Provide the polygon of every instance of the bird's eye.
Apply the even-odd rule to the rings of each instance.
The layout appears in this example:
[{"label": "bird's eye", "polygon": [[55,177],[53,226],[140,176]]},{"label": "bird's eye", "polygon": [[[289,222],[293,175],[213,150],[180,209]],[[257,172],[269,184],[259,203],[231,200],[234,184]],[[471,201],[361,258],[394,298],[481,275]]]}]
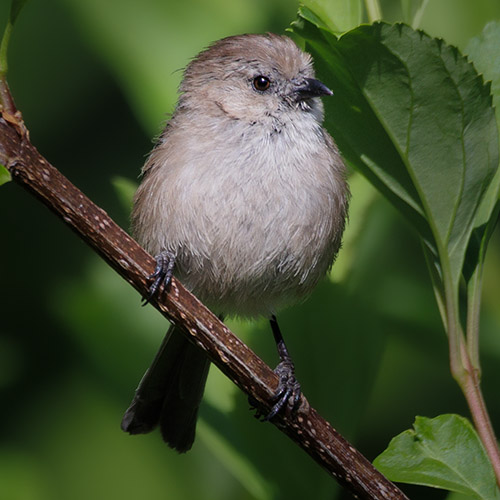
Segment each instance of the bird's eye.
[{"label": "bird's eye", "polygon": [[269,88],[271,83],[269,78],[265,76],[262,75],[256,76],[253,81],[253,85],[256,90],[261,91],[265,91]]}]

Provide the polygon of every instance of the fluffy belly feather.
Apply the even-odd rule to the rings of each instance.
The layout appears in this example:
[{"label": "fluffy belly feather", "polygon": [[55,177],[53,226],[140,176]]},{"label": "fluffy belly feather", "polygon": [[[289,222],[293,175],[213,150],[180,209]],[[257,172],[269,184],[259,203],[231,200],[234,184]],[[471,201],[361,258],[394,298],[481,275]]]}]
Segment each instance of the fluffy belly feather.
[{"label": "fluffy belly feather", "polygon": [[[182,283],[216,313],[245,316],[268,314],[288,302],[300,299],[308,294],[332,264],[339,246],[345,218],[344,179],[331,165],[316,156],[325,151],[314,147],[323,139],[314,132],[293,147],[282,135],[273,149],[277,156],[270,158],[261,154],[262,139],[254,145],[245,143],[236,167],[218,151],[216,146],[201,159],[195,157],[186,165],[170,161],[168,173],[158,167],[149,173],[139,188],[134,216],[135,233],[139,240],[153,256],[167,249],[176,255],[175,273]],[[143,194],[153,190],[163,195],[150,200]],[[191,157],[196,146],[192,144],[189,150]],[[159,183],[159,187],[152,189],[152,183]]]}]

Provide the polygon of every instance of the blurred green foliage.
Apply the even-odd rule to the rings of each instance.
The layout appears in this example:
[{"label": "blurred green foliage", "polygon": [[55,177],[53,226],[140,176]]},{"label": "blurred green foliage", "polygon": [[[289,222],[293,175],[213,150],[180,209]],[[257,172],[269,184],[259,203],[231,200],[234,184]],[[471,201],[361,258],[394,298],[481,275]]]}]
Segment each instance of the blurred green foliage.
[{"label": "blurred green foliage", "polygon": [[[120,431],[119,423],[138,380],[149,363],[168,325],[152,308],[140,308],[140,297],[35,199],[11,182],[0,189],[1,255],[0,390],[3,410],[0,415],[0,500],[44,500],[121,498],[210,499],[348,498],[325,473],[273,426],[259,423],[251,417],[245,397],[213,367],[201,413],[202,420],[194,449],[184,457],[170,451],[156,434],[131,437]],[[128,227],[128,207],[122,195],[127,183],[116,189],[116,177],[135,181],[152,142],[175,103],[180,71],[198,51],[216,38],[242,32],[283,31],[294,18],[298,4],[289,0],[186,0],[181,3],[170,0],[29,0],[11,37],[9,83],[36,145],[43,155],[124,227]],[[410,427],[416,415],[432,416],[451,412],[467,415],[466,404],[449,374],[447,344],[418,240],[404,220],[359,175],[351,175],[353,197],[350,221],[341,255],[330,280],[323,282],[307,302],[280,313],[280,322],[296,364],[305,395],[315,407],[371,459],[381,452],[395,434]],[[500,235],[495,231],[486,261],[482,331],[483,389],[496,430],[500,429],[500,402],[497,396],[500,379]],[[500,3],[496,0],[429,0],[418,27],[463,49],[490,19],[500,19]],[[266,322],[229,324],[272,366],[277,356]],[[413,20],[414,2],[381,1],[385,21]],[[404,486],[411,499],[444,498],[445,492]],[[0,3],[0,27],[5,25],[9,5]]]}]

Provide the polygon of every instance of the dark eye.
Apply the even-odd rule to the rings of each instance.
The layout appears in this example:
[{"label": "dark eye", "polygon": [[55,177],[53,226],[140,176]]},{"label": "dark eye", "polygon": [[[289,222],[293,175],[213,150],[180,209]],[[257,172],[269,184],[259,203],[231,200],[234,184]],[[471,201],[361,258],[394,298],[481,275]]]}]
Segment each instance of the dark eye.
[{"label": "dark eye", "polygon": [[261,75],[258,76],[253,79],[253,85],[256,90],[261,91],[266,91],[270,86],[270,80],[268,77]]}]

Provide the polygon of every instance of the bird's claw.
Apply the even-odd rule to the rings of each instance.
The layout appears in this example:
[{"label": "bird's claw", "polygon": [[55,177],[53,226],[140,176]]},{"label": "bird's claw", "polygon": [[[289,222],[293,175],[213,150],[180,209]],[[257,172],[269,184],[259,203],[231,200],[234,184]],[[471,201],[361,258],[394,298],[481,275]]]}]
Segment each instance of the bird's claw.
[{"label": "bird's claw", "polygon": [[175,265],[175,256],[172,252],[164,251],[156,256],[155,255],[156,265],[154,272],[148,276],[148,280],[154,280],[149,288],[147,296],[142,298],[142,304],[143,306],[147,305],[158,292],[163,283],[164,289],[168,288],[171,282]]},{"label": "bird's claw", "polygon": [[279,377],[279,383],[278,388],[272,399],[274,404],[271,409],[267,414],[263,414],[258,408],[255,400],[249,399],[252,408],[256,408],[256,412],[255,417],[262,421],[271,421],[276,415],[282,411],[287,415],[291,414],[299,405],[301,398],[301,389],[300,384],[295,377],[293,363],[288,359],[280,362],[274,371]]}]

